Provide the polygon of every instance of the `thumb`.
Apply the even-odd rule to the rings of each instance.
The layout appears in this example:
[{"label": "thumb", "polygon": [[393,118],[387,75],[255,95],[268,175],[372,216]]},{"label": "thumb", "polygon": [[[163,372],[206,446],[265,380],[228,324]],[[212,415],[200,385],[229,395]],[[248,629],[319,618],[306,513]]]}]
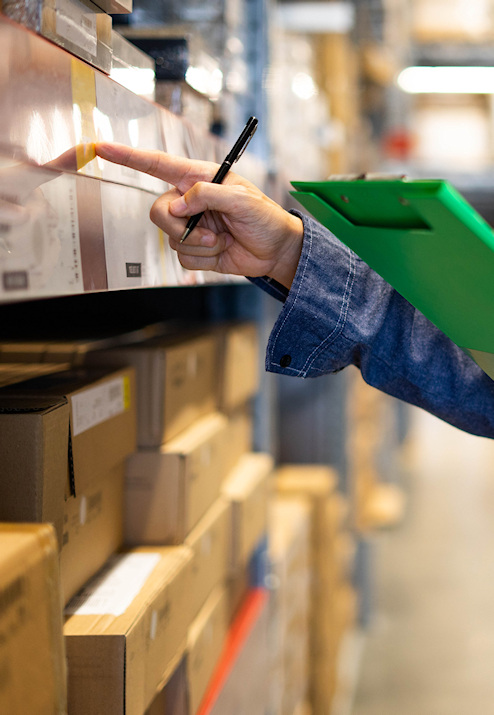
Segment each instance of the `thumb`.
[{"label": "thumb", "polygon": [[190,211],[184,196],[181,196],[170,202],[169,207],[170,213],[177,217],[181,217],[189,215]]}]

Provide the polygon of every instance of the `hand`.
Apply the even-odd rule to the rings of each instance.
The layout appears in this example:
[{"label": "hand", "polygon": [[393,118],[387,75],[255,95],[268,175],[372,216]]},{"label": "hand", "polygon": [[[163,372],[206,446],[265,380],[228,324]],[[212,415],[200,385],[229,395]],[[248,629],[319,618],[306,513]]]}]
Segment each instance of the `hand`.
[{"label": "hand", "polygon": [[[212,184],[211,181],[218,168],[217,164],[169,155],[163,152],[134,149],[120,144],[96,143],[96,154],[103,158],[158,177],[174,187],[156,200],[150,212],[151,220],[169,236],[170,246],[178,252],[180,262],[184,268],[248,276],[269,276],[290,289],[301,253],[303,229],[301,220],[288,212],[269,198],[250,182],[230,171],[222,184]],[[205,211],[200,222],[184,243],[180,244],[188,217]]]}]

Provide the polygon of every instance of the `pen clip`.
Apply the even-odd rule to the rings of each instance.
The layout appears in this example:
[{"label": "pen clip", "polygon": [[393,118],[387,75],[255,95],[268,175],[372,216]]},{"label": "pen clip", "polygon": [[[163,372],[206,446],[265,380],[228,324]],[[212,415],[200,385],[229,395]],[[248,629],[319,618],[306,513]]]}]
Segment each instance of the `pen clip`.
[{"label": "pen clip", "polygon": [[238,155],[233,162],[237,162],[241,157],[252,139],[253,135],[254,135],[257,128],[255,125],[242,149]]}]

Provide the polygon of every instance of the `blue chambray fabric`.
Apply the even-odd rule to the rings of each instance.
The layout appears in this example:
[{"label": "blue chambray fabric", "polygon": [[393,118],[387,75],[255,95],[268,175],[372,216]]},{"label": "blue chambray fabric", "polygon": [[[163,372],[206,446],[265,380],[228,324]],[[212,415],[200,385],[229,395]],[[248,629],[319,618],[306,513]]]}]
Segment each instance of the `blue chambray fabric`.
[{"label": "blue chambray fabric", "polygon": [[292,211],[304,221],[304,237],[302,253],[290,292],[269,278],[249,278],[253,282],[284,303],[270,335],[266,353],[266,367],[268,371],[306,378],[336,372],[351,364],[358,367],[367,383],[393,396],[424,409],[464,431],[487,437],[494,437],[494,382],[478,367],[476,363],[331,233],[314,220],[297,211]]}]

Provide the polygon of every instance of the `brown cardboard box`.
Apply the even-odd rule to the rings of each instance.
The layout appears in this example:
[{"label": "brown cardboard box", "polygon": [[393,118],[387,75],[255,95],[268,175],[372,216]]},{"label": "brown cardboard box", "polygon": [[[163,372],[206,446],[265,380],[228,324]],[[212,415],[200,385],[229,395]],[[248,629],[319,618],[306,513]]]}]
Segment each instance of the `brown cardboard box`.
[{"label": "brown cardboard box", "polygon": [[56,43],[78,57],[107,73],[111,71],[111,59],[112,19],[98,7],[88,0],[3,0],[3,13],[13,20],[22,24]]},{"label": "brown cardboard box", "polygon": [[190,598],[191,586],[191,551],[186,547],[137,548],[112,558],[105,569],[68,605],[64,630],[68,659],[69,684],[68,691],[69,711],[72,715],[98,713],[109,715],[141,715],[165,684],[183,656],[185,650],[188,628],[191,622]]},{"label": "brown cardboard box", "polygon": [[92,485],[81,495],[66,501],[64,513],[64,529],[60,561],[64,602],[68,601],[98,570],[110,555],[116,552],[123,543],[123,520],[124,464],[122,463],[115,467],[96,484]]},{"label": "brown cardboard box", "polygon": [[185,544],[190,548],[193,554],[192,571],[193,584],[192,595],[192,612],[195,617],[214,588],[220,584],[224,584],[228,574],[230,547],[231,508],[229,503],[219,498],[210,508],[194,529],[189,533],[185,540]]},{"label": "brown cardboard box", "polygon": [[284,498],[305,503],[310,509],[311,539],[311,579],[309,696],[314,712],[329,712],[335,688],[337,654],[340,641],[337,628],[340,591],[347,588],[353,554],[354,544],[345,523],[348,515],[348,506],[345,499],[334,489],[337,483],[336,474],[329,468],[316,465],[287,465],[276,470],[276,490]]},{"label": "brown cardboard box", "polygon": [[107,13],[112,14],[127,14],[133,12],[133,0],[98,0],[96,3],[99,7]]},{"label": "brown cardboard box", "polygon": [[36,377],[43,375],[50,374],[64,370],[68,368],[68,364],[45,363],[43,364],[20,364],[17,362],[9,362],[0,365],[0,387],[3,387],[21,382]]},{"label": "brown cardboard box", "polygon": [[157,338],[135,346],[91,353],[88,357],[92,364],[132,365],[136,369],[137,385],[137,414],[138,432],[137,443],[140,448],[154,448],[162,445],[190,426],[201,417],[216,410],[217,339],[212,333],[192,336],[183,336],[172,338]]},{"label": "brown cardboard box", "polygon": [[189,698],[189,712],[194,715],[198,710],[211,678],[222,653],[228,630],[228,600],[226,590],[222,587],[217,587],[211,594],[189,628],[187,647],[187,674]]},{"label": "brown cardboard box", "polygon": [[125,539],[128,544],[180,544],[194,527],[219,495],[221,486],[232,460],[227,418],[219,413],[214,413],[200,419],[192,426],[157,450],[141,450],[129,456],[126,473],[126,514]]},{"label": "brown cardboard box", "polygon": [[15,524],[0,524],[0,712],[10,715],[24,715],[28,713],[52,713],[56,715],[64,715],[67,706],[65,653],[62,635],[62,608],[59,580],[58,550],[53,528],[49,525]]},{"label": "brown cardboard box", "polygon": [[228,414],[228,432],[227,443],[228,447],[227,464],[228,473],[232,470],[242,455],[252,451],[253,447],[253,420],[252,411],[249,406],[245,405]]},{"label": "brown cardboard box", "polygon": [[242,322],[223,326],[219,330],[219,342],[220,346],[219,361],[219,404],[221,410],[228,412],[244,404],[249,398],[253,397],[259,388],[260,374],[259,364],[260,360],[258,331],[255,322]]},{"label": "brown cardboard box", "polygon": [[123,525],[123,464],[126,457],[135,447],[135,393],[133,369],[113,371],[75,370],[29,381],[0,391],[0,454],[5,478],[0,481],[0,518],[6,521],[51,521],[56,527],[61,548],[61,563],[63,594],[67,601],[121,544]]},{"label": "brown cardboard box", "polygon": [[267,510],[269,483],[269,478],[273,469],[273,458],[268,453],[249,453],[242,456],[222,486],[222,494],[232,505],[231,562],[231,572],[241,570],[246,564],[253,550],[267,529]]},{"label": "brown cardboard box", "polygon": [[64,513],[64,497],[67,484],[69,429],[69,407],[67,402],[51,398],[31,397],[24,398],[3,397],[0,391],[0,461],[2,465],[2,478],[0,482],[0,521],[51,522],[55,527],[58,540],[61,547]]},{"label": "brown cardboard box", "polygon": [[[167,712],[166,707],[167,698],[166,697],[166,685],[154,698],[150,706],[146,710],[144,715],[166,715]],[[183,714],[188,715],[188,713]]]}]

